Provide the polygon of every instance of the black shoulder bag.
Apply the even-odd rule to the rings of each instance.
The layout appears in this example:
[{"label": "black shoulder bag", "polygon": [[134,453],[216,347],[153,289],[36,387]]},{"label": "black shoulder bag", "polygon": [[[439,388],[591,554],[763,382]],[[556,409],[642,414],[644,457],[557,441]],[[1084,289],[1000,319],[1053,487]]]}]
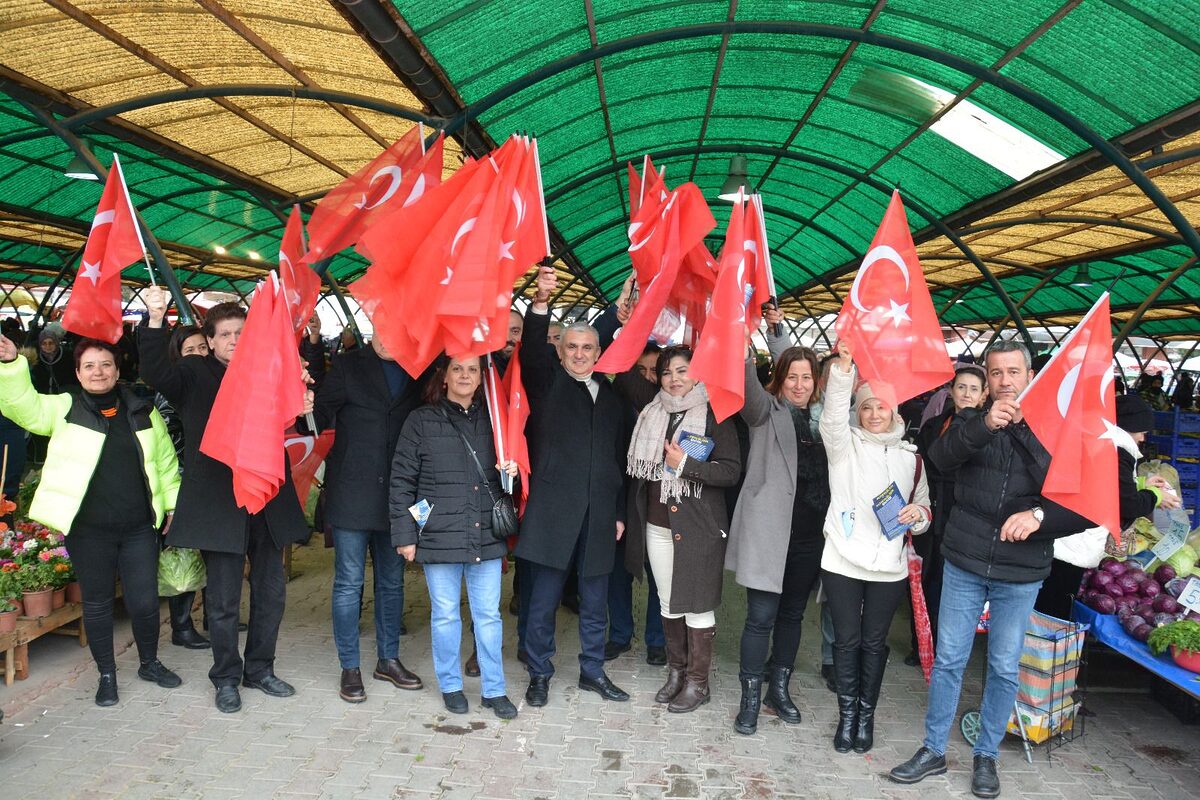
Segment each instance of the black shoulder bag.
[{"label": "black shoulder bag", "polygon": [[492,493],[487,476],[477,455],[468,438],[459,427],[451,419],[443,407],[441,413],[447,421],[459,434],[479,474],[480,479],[487,490],[492,503],[491,522],[492,536],[499,541],[505,541],[508,537],[517,535],[519,531],[519,523],[512,499],[509,495],[502,493],[498,498]]}]

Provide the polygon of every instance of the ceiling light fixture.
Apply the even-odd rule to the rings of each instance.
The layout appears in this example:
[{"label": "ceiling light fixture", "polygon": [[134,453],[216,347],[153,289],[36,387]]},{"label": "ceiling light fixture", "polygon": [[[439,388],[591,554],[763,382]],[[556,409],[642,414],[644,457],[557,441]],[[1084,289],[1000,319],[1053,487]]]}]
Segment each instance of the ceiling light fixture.
[{"label": "ceiling light fixture", "polygon": [[261,260],[261,256],[258,252],[254,251],[248,251],[247,256],[252,260],[256,261]]},{"label": "ceiling light fixture", "polygon": [[227,253],[226,248],[218,244],[213,246],[213,251],[218,255],[223,255]]},{"label": "ceiling light fixture", "polygon": [[1071,282],[1071,286],[1081,288],[1091,287],[1092,282],[1087,264],[1085,263],[1079,265]]},{"label": "ceiling light fixture", "polygon": [[99,177],[81,156],[75,154],[63,174],[68,178],[81,180],[98,181]]},{"label": "ceiling light fixture", "polygon": [[733,155],[730,160],[727,177],[722,185],[718,196],[721,200],[732,203],[738,199],[739,189],[746,193],[748,178],[747,172],[748,160],[744,155]]}]

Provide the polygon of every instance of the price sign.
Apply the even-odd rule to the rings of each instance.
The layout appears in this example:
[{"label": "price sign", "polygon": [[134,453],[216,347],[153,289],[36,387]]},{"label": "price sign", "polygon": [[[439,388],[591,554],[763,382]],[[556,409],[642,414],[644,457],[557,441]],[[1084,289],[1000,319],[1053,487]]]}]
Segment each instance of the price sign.
[{"label": "price sign", "polygon": [[1171,523],[1163,537],[1152,547],[1153,556],[1164,562],[1183,546],[1190,531],[1190,524],[1186,515],[1177,515],[1173,513],[1171,517]]},{"label": "price sign", "polygon": [[1179,603],[1184,606],[1195,612],[1200,613],[1200,578],[1193,577],[1188,582],[1178,598]]}]

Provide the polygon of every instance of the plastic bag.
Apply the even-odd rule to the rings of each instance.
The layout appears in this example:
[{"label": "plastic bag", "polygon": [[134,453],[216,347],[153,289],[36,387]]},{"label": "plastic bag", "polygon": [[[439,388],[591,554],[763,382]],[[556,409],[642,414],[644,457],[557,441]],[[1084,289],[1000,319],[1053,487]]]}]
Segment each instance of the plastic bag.
[{"label": "plastic bag", "polygon": [[198,549],[167,547],[160,554],[158,566],[158,596],[169,597],[202,589],[206,584],[206,571],[204,562]]}]

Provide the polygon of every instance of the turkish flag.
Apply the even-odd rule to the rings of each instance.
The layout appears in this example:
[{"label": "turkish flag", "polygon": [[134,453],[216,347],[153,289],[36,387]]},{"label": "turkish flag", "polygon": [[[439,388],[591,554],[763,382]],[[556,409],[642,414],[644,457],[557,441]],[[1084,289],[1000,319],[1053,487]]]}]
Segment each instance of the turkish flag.
[{"label": "turkish flag", "polygon": [[648,284],[644,287],[640,299],[616,340],[602,355],[596,366],[596,371],[613,374],[626,371],[636,362],[667,303],[674,288],[684,254],[703,242],[705,235],[714,228],[716,223],[698,187],[693,183],[685,183],[669,194],[666,202],[659,207],[658,216],[652,219],[644,218],[647,210],[655,207],[655,195],[645,192],[639,214],[644,224],[629,228],[633,234],[629,251],[636,264],[647,257],[642,252],[655,254],[658,260]]},{"label": "turkish flag", "polygon": [[334,442],[335,430],[326,430],[316,436],[309,434],[301,434],[292,427],[285,432],[285,447],[291,467],[291,475],[302,509],[306,504],[318,469],[327,456]]},{"label": "turkish flag", "polygon": [[427,152],[424,146],[424,128],[419,124],[413,126],[405,135],[368,164],[330,190],[318,203],[308,223],[309,248],[303,259],[310,264],[325,259],[358,242],[365,229],[376,222],[386,212],[415,203],[426,192],[441,183],[443,160],[443,135],[439,135]]},{"label": "turkish flag", "polygon": [[521,489],[518,501],[518,509],[522,515],[529,495],[531,468],[531,462],[525,430],[530,414],[530,407],[523,383],[519,355],[520,342],[514,349],[513,355],[505,372],[502,383],[503,393],[507,403],[507,417],[504,427],[507,459],[517,461],[521,482]]},{"label": "turkish flag", "polygon": [[954,373],[920,263],[917,256],[899,193],[895,191],[880,226],[860,267],[837,320],[837,333],[852,346],[855,364],[878,398],[893,409],[897,409],[901,403],[951,379]]},{"label": "turkish flag", "polygon": [[[409,374],[420,374],[442,349],[454,356],[481,355],[503,347],[514,282],[528,267],[548,254],[548,226],[545,214],[536,141],[514,136],[490,155],[465,165],[452,178],[411,206],[394,209],[364,233],[358,249],[372,260],[371,268],[349,288],[374,323],[375,332]],[[402,238],[395,235],[396,229],[412,232]]]},{"label": "turkish flag", "polygon": [[1112,362],[1113,354],[1109,296],[1106,291],[1064,341],[1046,366],[1041,370],[1019,398],[1022,413],[1030,428],[1052,458],[1042,490],[1043,496],[1106,528],[1119,543],[1120,530],[1117,453],[1111,432],[1116,428]]},{"label": "turkish flag", "polygon": [[733,206],[721,255],[719,271],[710,309],[689,369],[690,376],[705,384],[715,419],[720,422],[740,410],[744,404],[747,325],[746,301],[748,293],[749,259],[752,253],[747,246],[754,243],[748,236],[745,223],[747,216],[743,202],[740,198]]},{"label": "turkish flag", "polygon": [[122,335],[121,271],[126,267],[143,258],[145,249],[117,155],[114,159],[84,247],[80,266],[61,321],[65,329],[82,337],[99,339],[116,345]]},{"label": "turkish flag", "polygon": [[279,274],[282,290],[295,332],[299,335],[311,316],[318,300],[321,279],[302,259],[305,250],[304,241],[304,228],[298,205],[294,205],[286,225],[279,252]]},{"label": "turkish flag", "polygon": [[753,294],[747,305],[747,326],[751,331],[758,330],[762,320],[762,307],[769,302],[775,294],[773,274],[770,262],[770,252],[765,225],[765,216],[762,205],[762,196],[756,193],[749,196],[749,204],[746,211],[745,234],[745,245],[748,260],[747,275],[753,287]]},{"label": "turkish flag", "polygon": [[304,386],[289,313],[277,277],[273,274],[256,289],[236,350],[220,385],[200,446],[201,452],[229,466],[232,472],[234,496],[238,505],[253,514],[261,511],[285,482],[285,432],[303,411]]}]

